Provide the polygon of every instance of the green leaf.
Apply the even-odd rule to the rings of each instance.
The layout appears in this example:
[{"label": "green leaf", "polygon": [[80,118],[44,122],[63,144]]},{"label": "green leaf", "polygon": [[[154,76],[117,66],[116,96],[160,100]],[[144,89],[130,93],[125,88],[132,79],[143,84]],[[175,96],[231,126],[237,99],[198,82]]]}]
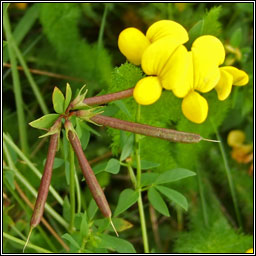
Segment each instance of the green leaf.
[{"label": "green leaf", "polygon": [[86,210],[83,215],[80,227],[80,234],[83,239],[88,236],[89,230],[89,226],[88,224]]},{"label": "green leaf", "polygon": [[104,171],[107,165],[107,162],[103,162],[99,163],[92,168],[95,174],[98,174]]},{"label": "green leaf", "polygon": [[169,217],[170,216],[168,208],[166,204],[161,196],[154,187],[151,187],[148,192],[148,197],[149,201],[156,210],[162,214]]},{"label": "green leaf", "polygon": [[9,184],[12,188],[14,191],[15,189],[14,178],[15,174],[13,170],[5,168],[3,174],[4,172],[4,177]]},{"label": "green leaf", "polygon": [[169,170],[163,173],[158,177],[154,183],[155,184],[163,184],[180,180],[188,177],[195,176],[196,174],[196,173],[186,169],[180,168],[174,168],[176,169]]},{"label": "green leaf", "polygon": [[90,203],[89,204],[87,214],[88,212],[88,219],[91,220],[93,219],[98,209],[98,207],[94,199],[91,199]]},{"label": "green leaf", "polygon": [[154,187],[161,192],[164,195],[171,201],[182,207],[183,209],[187,211],[188,207],[188,203],[186,198],[180,193],[177,191],[164,186],[160,186],[158,185]]},{"label": "green leaf", "polygon": [[[66,161],[60,158],[55,157],[54,160],[53,169],[56,169],[62,166],[65,162]],[[46,159],[44,159],[43,164],[44,165],[45,165]]]},{"label": "green leaf", "polygon": [[63,216],[65,220],[69,222],[70,220],[70,204],[69,200],[67,196],[65,196],[63,206]]},{"label": "green leaf", "polygon": [[141,178],[141,186],[145,186],[152,185],[156,180],[159,176],[159,174],[155,173],[142,173]]},{"label": "green leaf", "polygon": [[72,91],[70,86],[69,83],[67,83],[66,88],[65,99],[64,106],[64,110],[65,112],[71,100],[72,96]]},{"label": "green leaf", "polygon": [[112,236],[105,234],[101,234],[100,236],[101,240],[99,244],[98,245],[99,248],[106,248],[110,250],[119,252],[120,253],[136,253],[136,251],[131,243],[123,239]]},{"label": "green leaf", "polygon": [[83,120],[82,122],[81,119],[77,118],[76,119],[76,131],[80,140],[83,150],[85,150],[89,142],[90,138],[90,133],[84,126]]},{"label": "green leaf", "polygon": [[54,123],[58,118],[59,116],[59,114],[48,114],[46,115],[45,115],[29,123],[29,125],[35,128],[44,130],[48,130]]},{"label": "green leaf", "polygon": [[125,113],[128,118],[131,118],[131,114],[126,105],[122,100],[117,100],[112,103],[114,104],[124,113]]},{"label": "green leaf", "polygon": [[64,111],[64,96],[63,94],[58,87],[55,86],[52,96],[52,100],[54,109],[56,113],[62,114]]},{"label": "green leaf", "polygon": [[120,169],[120,163],[117,159],[111,158],[108,162],[106,167],[105,170],[105,171],[110,173],[115,174],[119,173]]},{"label": "green leaf", "polygon": [[7,41],[3,40],[3,47],[4,47],[9,43]]},{"label": "green leaf", "polygon": [[117,232],[121,232],[131,228],[133,227],[133,224],[126,220],[122,218],[112,218],[112,221],[117,231]]},{"label": "green leaf", "polygon": [[189,39],[190,45],[189,49],[196,38],[202,35],[203,28],[204,22],[203,20],[199,20],[189,31]]},{"label": "green leaf", "polygon": [[128,136],[126,141],[125,143],[121,153],[120,160],[121,161],[125,160],[126,158],[130,156],[133,150],[134,136],[133,134],[130,134],[129,138]]},{"label": "green leaf", "polygon": [[[143,170],[147,170],[155,168],[160,166],[160,164],[158,163],[152,162],[147,160],[143,160],[142,158],[141,163],[141,169]],[[137,163],[135,162],[134,161],[132,165],[135,169],[137,167]]]},{"label": "green leaf", "polygon": [[10,4],[11,3],[3,3],[3,15],[4,15],[8,8]]},{"label": "green leaf", "polygon": [[239,47],[241,42],[242,36],[242,31],[241,27],[240,27],[236,29],[232,35],[230,39],[230,44],[234,47]]},{"label": "green leaf", "polygon": [[72,246],[73,245],[75,248],[79,249],[81,247],[79,245],[71,235],[67,233],[66,232],[63,236],[62,234],[62,238],[70,242]]},{"label": "green leaf", "polygon": [[126,189],[122,191],[119,197],[119,198],[116,209],[115,208],[114,216],[116,216],[120,214],[126,210],[130,207],[135,203],[137,202],[139,195],[139,193],[138,192],[131,189]]}]

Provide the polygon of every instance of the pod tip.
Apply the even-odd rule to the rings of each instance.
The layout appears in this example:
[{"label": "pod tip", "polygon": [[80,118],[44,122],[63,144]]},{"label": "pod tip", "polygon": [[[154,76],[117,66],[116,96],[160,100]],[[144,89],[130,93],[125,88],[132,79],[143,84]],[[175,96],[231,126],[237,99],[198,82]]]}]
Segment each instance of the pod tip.
[{"label": "pod tip", "polygon": [[117,237],[119,237],[119,235],[113,223],[111,218],[109,219],[110,221],[110,223]]},{"label": "pod tip", "polygon": [[210,142],[220,143],[222,141],[218,140],[214,140],[210,139],[202,138],[202,140]]},{"label": "pod tip", "polygon": [[23,254],[25,251],[25,249],[29,241],[33,228],[34,227],[31,227],[29,233],[25,244],[23,250]]}]

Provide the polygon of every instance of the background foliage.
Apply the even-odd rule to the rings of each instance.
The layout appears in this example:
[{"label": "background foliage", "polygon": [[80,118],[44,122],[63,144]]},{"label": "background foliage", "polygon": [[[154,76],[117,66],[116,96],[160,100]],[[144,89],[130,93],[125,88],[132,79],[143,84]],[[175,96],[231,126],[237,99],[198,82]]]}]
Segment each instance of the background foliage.
[{"label": "background foliage", "polygon": [[[178,167],[194,171],[198,175],[175,183],[171,187],[184,194],[188,198],[189,206],[187,213],[173,203],[167,203],[171,217],[166,217],[155,211],[156,223],[153,223],[149,203],[144,204],[151,252],[193,253],[242,253],[253,246],[252,236],[253,228],[253,186],[252,175],[248,171],[251,164],[241,164],[231,158],[231,149],[225,141],[230,130],[241,129],[246,133],[246,143],[253,143],[253,3],[247,3],[92,3],[29,3],[24,9],[12,3],[6,10],[9,15],[13,36],[29,68],[47,72],[32,75],[45,103],[52,113],[51,95],[55,84],[63,91],[67,82],[71,84],[73,93],[86,82],[89,96],[114,92],[133,87],[139,79],[144,76],[140,68],[128,63],[118,50],[117,43],[118,34],[126,27],[133,26],[145,31],[150,24],[161,19],[172,19],[183,25],[189,31],[190,41],[185,45],[189,48],[196,37],[205,34],[210,34],[220,37],[226,48],[226,65],[231,64],[246,71],[250,77],[250,83],[242,88],[234,88],[230,97],[224,102],[217,101],[215,90],[206,95],[210,110],[208,119],[201,125],[194,124],[184,118],[180,108],[181,100],[174,97],[172,93],[164,91],[159,102],[149,106],[142,106],[141,122],[152,125],[197,133],[206,138],[216,139],[216,130],[218,130],[230,169],[237,197],[242,226],[237,221],[227,180],[225,164],[218,144],[206,142],[195,144],[176,144],[154,138],[144,137],[141,141],[141,159],[158,164],[149,171],[158,173]],[[121,214],[120,220],[124,231],[120,232],[120,248],[113,248],[113,244],[117,244],[113,237],[103,232],[106,227],[100,213],[96,213],[94,224],[101,236],[101,241],[92,236],[87,246],[83,245],[83,237],[89,235],[83,229],[88,220],[88,216],[83,217],[82,212],[86,211],[89,216],[93,208],[90,193],[82,180],[81,172],[77,170],[81,191],[81,213],[76,215],[75,223],[78,233],[67,232],[53,217],[46,213],[45,217],[56,232],[70,247],[72,252],[77,252],[83,248],[87,252],[104,252],[113,251],[124,252],[143,251],[137,207],[132,207]],[[112,209],[116,208],[119,195],[124,189],[131,187],[126,168],[122,167],[117,175],[107,171],[106,164],[110,158],[119,158],[126,144],[132,143],[132,135],[112,129],[89,126],[79,122],[77,125],[85,152],[93,167],[102,186],[106,188],[105,192]],[[4,169],[3,178],[4,206],[3,231],[22,240],[26,240],[32,211],[19,197],[17,183],[32,203],[35,199],[17,176],[16,169],[37,190],[40,181],[37,176],[31,173],[28,163],[8,143],[4,152]],[[47,139],[39,140],[40,131],[26,125],[31,121],[42,116],[42,112],[25,73],[20,70],[19,75],[25,120],[24,126],[28,137],[29,152],[24,152],[35,167],[42,172],[47,150]],[[3,76],[3,130],[16,145],[20,148],[20,140],[17,124],[17,110],[20,106],[15,105],[13,81],[9,66],[10,61],[8,40],[4,45],[3,52],[4,69]],[[47,202],[62,216],[65,221],[69,222],[69,166],[67,158],[67,144],[63,135],[61,149],[57,156],[51,184],[64,201],[62,206],[57,203],[55,198],[50,192]],[[136,104],[133,97],[107,105],[104,114],[135,122]],[[31,236],[32,243],[48,250],[61,253],[64,249],[54,241],[56,240],[42,224]],[[4,239],[3,247],[4,253],[20,253],[22,246],[9,239]],[[152,229],[153,224],[157,224],[157,230]],[[50,75],[48,71],[62,76]],[[36,252],[32,249],[28,248],[27,252]],[[146,193],[143,199],[148,202]]]}]

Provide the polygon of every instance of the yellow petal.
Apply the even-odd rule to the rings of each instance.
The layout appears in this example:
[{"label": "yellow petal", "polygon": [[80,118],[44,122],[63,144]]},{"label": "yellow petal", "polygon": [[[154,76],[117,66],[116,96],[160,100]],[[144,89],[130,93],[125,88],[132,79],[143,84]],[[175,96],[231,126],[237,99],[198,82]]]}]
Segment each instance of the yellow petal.
[{"label": "yellow petal", "polygon": [[163,87],[168,90],[172,90],[175,96],[178,97],[182,97],[186,96],[189,91],[192,87],[192,76],[191,78],[192,73],[191,71],[189,76],[189,69],[192,70],[192,60],[186,48],[182,45],[180,45],[174,52],[168,60],[166,64],[163,68],[159,76],[159,78]]},{"label": "yellow petal", "polygon": [[209,35],[199,36],[193,43],[192,46],[192,52],[195,51],[199,52],[201,57],[206,57],[209,59],[211,59],[211,62],[217,65],[221,65],[224,61],[225,57],[225,50],[223,45],[221,41],[217,38],[213,36]]},{"label": "yellow petal", "polygon": [[222,69],[220,69],[220,72],[221,76],[219,81],[215,87],[216,90],[218,95],[218,99],[222,101],[226,99],[230,94],[232,89],[233,77],[229,73]]},{"label": "yellow petal", "polygon": [[208,92],[214,88],[218,82],[220,78],[220,71],[217,64],[213,62],[209,55],[203,55],[206,53],[201,52],[199,48],[193,48],[192,51],[193,65],[194,79],[194,83],[193,87],[197,90],[204,93]]},{"label": "yellow petal", "polygon": [[186,118],[195,123],[197,123],[199,124],[204,122],[207,117],[208,113],[208,104],[205,98],[203,97],[198,93],[194,91],[192,91],[183,99],[182,104],[182,111]]},{"label": "yellow petal", "polygon": [[227,72],[231,75],[233,76],[233,85],[239,86],[243,86],[247,84],[249,80],[248,74],[242,70],[240,70],[232,66],[225,66],[220,69],[223,70]]},{"label": "yellow petal", "polygon": [[243,143],[245,140],[245,133],[243,131],[239,130],[234,130],[230,131],[227,138],[227,142],[229,146],[234,147],[240,147]]},{"label": "yellow petal", "polygon": [[188,41],[188,34],[185,28],[181,25],[180,24],[170,20],[160,20],[160,21],[153,23],[148,29],[146,33],[146,36],[152,43],[167,36],[172,38],[176,40],[181,44],[182,44]]},{"label": "yellow petal", "polygon": [[148,75],[159,75],[170,57],[180,44],[176,41],[170,38],[166,38],[159,40],[149,46],[145,51],[142,56],[142,58],[141,65],[144,72]]},{"label": "yellow petal", "polygon": [[162,92],[162,88],[159,80],[157,77],[149,76],[150,77],[146,77],[138,81],[133,92],[133,95],[137,103],[141,104],[142,105],[148,105],[152,104],[157,101],[160,97]]},{"label": "yellow petal", "polygon": [[150,44],[149,40],[146,37],[141,31],[135,28],[131,27],[122,31],[119,36],[118,41],[118,46],[122,54],[132,63],[136,65],[140,65],[141,63],[141,59],[142,55],[145,50]]},{"label": "yellow petal", "polygon": [[253,248],[249,249],[245,252],[248,253],[253,253]]}]

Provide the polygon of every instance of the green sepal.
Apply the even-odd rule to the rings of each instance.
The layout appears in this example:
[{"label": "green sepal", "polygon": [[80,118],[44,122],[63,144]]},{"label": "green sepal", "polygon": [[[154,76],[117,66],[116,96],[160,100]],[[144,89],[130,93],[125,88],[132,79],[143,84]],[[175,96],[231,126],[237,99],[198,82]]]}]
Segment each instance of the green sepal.
[{"label": "green sepal", "polygon": [[75,115],[81,119],[86,121],[98,126],[102,126],[98,124],[91,120],[92,117],[99,114],[101,114],[105,111],[101,110],[104,108],[102,106],[99,106],[85,110],[81,110],[77,111],[77,114]]},{"label": "green sepal", "polygon": [[66,120],[64,127],[65,125],[65,131],[67,140],[69,141],[68,134],[69,131],[72,131],[73,135],[74,133],[79,139],[79,137],[75,129],[74,128],[74,127],[71,121],[70,120]]},{"label": "green sepal", "polygon": [[70,86],[68,82],[66,85],[66,88],[65,99],[64,106],[64,110],[65,112],[70,103],[72,96],[72,91]]},{"label": "green sepal", "polygon": [[75,99],[71,102],[72,109],[78,109],[86,107],[88,107],[88,105],[84,103],[83,102],[88,91],[88,89],[85,90],[86,84],[79,90],[77,97],[76,95]]},{"label": "green sepal", "polygon": [[45,115],[29,123],[29,125],[33,127],[33,128],[45,130],[49,130],[50,128],[58,118],[61,115],[57,114],[49,114]]},{"label": "green sepal", "polygon": [[39,138],[41,138],[52,135],[58,133],[60,133],[61,127],[61,118],[59,118],[49,130],[46,134],[39,136]]},{"label": "green sepal", "polygon": [[63,94],[58,87],[55,86],[52,96],[52,100],[54,109],[56,113],[62,114],[64,111],[64,103],[65,99]]}]

